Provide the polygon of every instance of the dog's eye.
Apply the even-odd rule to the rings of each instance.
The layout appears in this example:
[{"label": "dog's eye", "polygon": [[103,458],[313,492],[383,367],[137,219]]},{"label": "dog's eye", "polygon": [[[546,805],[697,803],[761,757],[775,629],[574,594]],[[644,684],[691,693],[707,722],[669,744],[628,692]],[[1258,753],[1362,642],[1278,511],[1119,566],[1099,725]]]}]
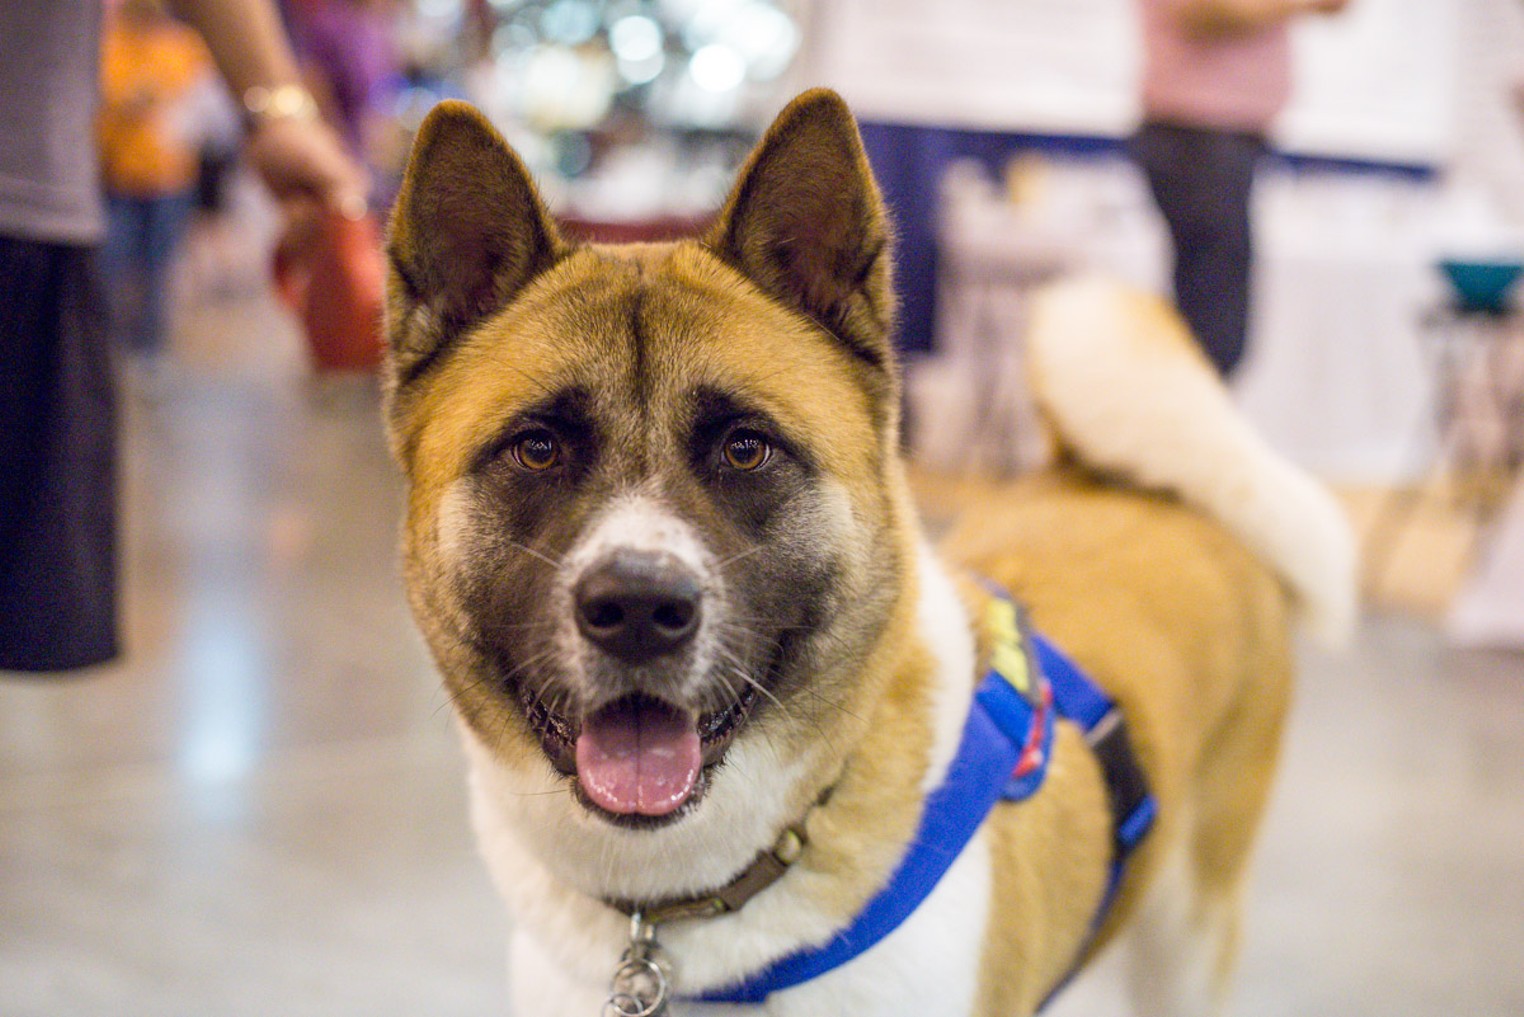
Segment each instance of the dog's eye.
[{"label": "dog's eye", "polygon": [[726,465],[736,470],[748,472],[760,469],[771,457],[772,447],[764,437],[757,432],[743,429],[739,429],[730,433],[724,442],[723,455]]},{"label": "dog's eye", "polygon": [[511,453],[516,463],[525,470],[532,472],[542,472],[556,466],[561,460],[561,448],[556,438],[549,430],[537,429],[518,436],[511,445]]}]

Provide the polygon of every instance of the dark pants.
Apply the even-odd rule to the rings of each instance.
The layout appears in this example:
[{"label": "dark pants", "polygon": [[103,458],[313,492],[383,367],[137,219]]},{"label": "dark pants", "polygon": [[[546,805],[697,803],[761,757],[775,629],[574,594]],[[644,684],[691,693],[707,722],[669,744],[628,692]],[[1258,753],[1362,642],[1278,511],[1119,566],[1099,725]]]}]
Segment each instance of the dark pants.
[{"label": "dark pants", "polygon": [[151,355],[159,353],[166,344],[168,321],[168,294],[170,270],[194,206],[194,192],[188,191],[162,195],[140,196],[113,194],[108,197],[108,235],[101,255],[111,312],[112,328],[121,343],[135,352]]},{"label": "dark pants", "polygon": [[1266,147],[1257,135],[1146,122],[1131,142],[1133,156],[1144,172],[1171,235],[1174,252],[1173,279],[1177,306],[1211,361],[1226,379],[1244,355],[1249,314],[1252,250],[1250,216],[1250,197],[1254,166]]},{"label": "dark pants", "polygon": [[79,668],[108,660],[117,653],[116,608],[114,405],[108,346],[93,249],[0,237],[0,670],[51,671]]}]

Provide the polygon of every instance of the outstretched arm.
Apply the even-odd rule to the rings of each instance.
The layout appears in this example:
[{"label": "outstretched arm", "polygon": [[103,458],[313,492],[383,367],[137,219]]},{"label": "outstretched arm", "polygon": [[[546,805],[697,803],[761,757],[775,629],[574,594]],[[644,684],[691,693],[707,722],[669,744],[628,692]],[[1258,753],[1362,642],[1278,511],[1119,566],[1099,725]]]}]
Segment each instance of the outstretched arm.
[{"label": "outstretched arm", "polygon": [[1334,14],[1344,9],[1350,0],[1181,0],[1175,5],[1177,15],[1192,33],[1210,36],[1235,35],[1254,31],[1284,21],[1301,14]]},{"label": "outstretched arm", "polygon": [[199,31],[233,93],[247,109],[251,100],[276,95],[280,100],[251,115],[246,156],[276,196],[283,201],[310,199],[344,210],[363,209],[367,188],[365,172],[348,156],[335,132],[318,118],[315,104],[303,87],[297,64],[272,0],[173,0],[175,12]]}]

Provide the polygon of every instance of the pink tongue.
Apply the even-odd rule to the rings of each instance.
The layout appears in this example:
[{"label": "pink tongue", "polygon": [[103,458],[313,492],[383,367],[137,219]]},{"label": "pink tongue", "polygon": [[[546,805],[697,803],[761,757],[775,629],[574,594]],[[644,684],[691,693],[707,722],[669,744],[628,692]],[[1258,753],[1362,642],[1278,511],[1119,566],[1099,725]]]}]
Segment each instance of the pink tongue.
[{"label": "pink tongue", "polygon": [[677,712],[652,702],[624,701],[604,709],[584,720],[576,746],[577,776],[582,789],[596,805],[614,814],[669,815],[690,797],[702,766],[700,740],[694,724]]}]

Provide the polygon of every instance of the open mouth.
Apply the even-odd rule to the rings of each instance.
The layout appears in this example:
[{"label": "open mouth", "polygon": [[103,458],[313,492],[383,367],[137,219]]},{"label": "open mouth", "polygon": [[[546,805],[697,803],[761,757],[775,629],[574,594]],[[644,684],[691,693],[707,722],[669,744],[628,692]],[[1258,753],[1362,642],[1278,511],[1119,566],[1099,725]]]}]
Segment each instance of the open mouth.
[{"label": "open mouth", "polygon": [[697,716],[654,697],[636,693],[619,698],[577,721],[554,711],[528,692],[522,693],[527,718],[552,764],[563,774],[575,777],[579,800],[614,822],[637,825],[674,819],[701,799],[710,769],[720,761],[756,702],[757,690],[750,686],[727,707]]}]

